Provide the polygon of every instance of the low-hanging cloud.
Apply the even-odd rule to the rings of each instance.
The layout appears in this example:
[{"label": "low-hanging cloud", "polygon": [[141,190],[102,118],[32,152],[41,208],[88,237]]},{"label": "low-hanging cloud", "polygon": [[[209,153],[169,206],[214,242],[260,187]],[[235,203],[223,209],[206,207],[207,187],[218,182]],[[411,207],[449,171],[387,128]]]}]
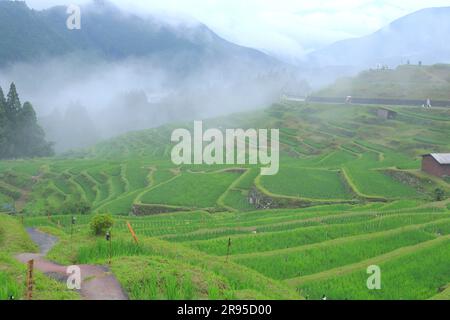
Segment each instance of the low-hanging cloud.
[{"label": "low-hanging cloud", "polygon": [[[278,99],[281,93],[287,91],[290,84],[300,94],[306,94],[307,87],[304,82],[295,75],[279,70],[262,68],[236,60],[206,61],[190,73],[182,76],[161,64],[160,60],[152,57],[130,58],[119,61],[107,61],[97,58],[83,59],[79,54],[53,58],[41,63],[19,63],[0,71],[0,85],[6,89],[9,82],[14,81],[18,87],[22,100],[30,100],[35,107],[50,140],[56,142],[56,150],[60,152],[89,146],[103,139],[127,132],[150,128],[172,122],[202,119],[266,106]],[[181,54],[179,64],[184,62]]]},{"label": "low-hanging cloud", "polygon": [[[396,19],[420,9],[436,6],[449,6],[449,0],[431,0],[427,1],[413,0],[347,0],[343,1],[323,0],[314,1],[306,0],[218,0],[214,1],[194,0],[172,0],[158,1],[136,0],[110,0],[118,6],[129,11],[140,14],[156,14],[163,15],[168,19],[173,16],[195,19],[205,24],[221,36],[228,40],[238,44],[259,49],[290,62],[295,62],[308,53],[339,40],[367,35],[383,27]],[[27,0],[28,5],[37,8],[44,8],[55,4],[80,3],[86,3],[90,0]]]}]

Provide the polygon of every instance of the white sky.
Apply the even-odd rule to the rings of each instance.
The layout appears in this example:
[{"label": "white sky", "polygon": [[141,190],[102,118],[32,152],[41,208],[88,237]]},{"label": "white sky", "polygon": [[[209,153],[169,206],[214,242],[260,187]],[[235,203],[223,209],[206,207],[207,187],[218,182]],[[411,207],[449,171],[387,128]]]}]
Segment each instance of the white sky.
[{"label": "white sky", "polygon": [[[172,15],[190,16],[205,24],[221,36],[228,40],[238,44],[256,48],[285,57],[299,57],[312,50],[339,40],[369,34],[377,30],[398,18],[422,8],[440,6],[450,6],[450,0],[295,0],[110,0],[119,6],[138,13],[162,13]],[[29,6],[38,9],[57,4],[82,4],[90,0],[26,0]]]}]

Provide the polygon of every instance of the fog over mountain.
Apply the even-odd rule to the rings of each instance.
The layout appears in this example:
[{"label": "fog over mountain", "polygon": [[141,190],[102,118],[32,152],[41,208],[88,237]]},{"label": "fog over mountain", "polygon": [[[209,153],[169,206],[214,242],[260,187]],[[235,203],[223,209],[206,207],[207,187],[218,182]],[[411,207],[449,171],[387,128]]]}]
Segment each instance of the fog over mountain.
[{"label": "fog over mountain", "polygon": [[67,30],[66,25],[67,16],[66,7],[55,7],[42,11],[30,10],[24,2],[0,1],[0,37],[3,41],[0,51],[2,70],[0,74],[0,84],[6,86],[11,80],[16,83],[25,99],[33,102],[50,139],[55,141],[58,151],[85,146],[98,140],[132,130],[144,129],[175,121],[198,119],[238,111],[265,106],[276,100],[282,92],[294,92],[304,95],[308,88],[296,69],[256,50],[238,46],[224,40],[200,23],[170,22],[160,20],[156,17],[142,18],[125,12],[106,1],[96,1],[82,7],[82,30]]},{"label": "fog over mountain", "polygon": [[[149,14],[156,15],[165,20],[177,17],[174,21],[179,21],[181,16],[186,21],[190,17],[201,22],[223,38],[233,43],[258,49],[289,63],[297,63],[309,53],[341,40],[365,36],[379,30],[393,21],[416,11],[430,7],[449,6],[449,0],[370,0],[342,1],[322,0],[318,1],[302,0],[216,0],[212,1],[198,0],[169,0],[159,1],[137,0],[109,0],[122,9],[143,16]],[[66,5],[70,3],[81,4],[92,0],[26,0],[32,8],[39,9],[47,8],[56,5]]]},{"label": "fog over mountain", "polygon": [[58,6],[39,11],[29,9],[25,2],[2,0],[0,4],[0,33],[3,45],[0,49],[0,64],[4,65],[12,62],[36,61],[42,58],[51,57],[77,52],[89,53],[102,58],[115,59],[122,59],[128,57],[146,57],[150,55],[158,56],[166,64],[177,62],[169,60],[184,53],[182,68],[175,63],[174,70],[178,67],[180,71],[189,71],[205,59],[218,59],[232,56],[242,60],[246,59],[255,63],[268,64],[277,64],[276,60],[256,50],[235,45],[219,37],[203,24],[190,20],[183,19],[177,22],[173,20],[164,20],[159,16],[149,16],[145,18],[123,11],[110,2],[102,0],[95,0],[82,7],[82,28],[78,30],[70,30],[65,26],[68,18],[67,6]]},{"label": "fog over mountain", "polygon": [[450,45],[447,39],[450,32],[450,7],[425,9],[409,15],[368,36],[341,41],[316,51],[306,57],[299,57],[299,65],[293,66],[257,50],[237,45],[223,39],[205,25],[191,18],[177,18],[146,14],[136,15],[105,0],[95,0],[82,6],[82,30],[69,30],[66,26],[67,6],[57,6],[42,10],[31,10],[25,2],[0,0],[0,85],[5,89],[12,80],[16,83],[23,100],[30,100],[34,105],[50,140],[55,141],[58,152],[93,144],[102,139],[130,131],[149,128],[176,121],[187,121],[268,106],[284,93],[301,96],[331,83],[338,77],[353,75],[360,71],[380,64],[392,67],[406,62],[430,64],[450,61]]},{"label": "fog over mountain", "polygon": [[316,66],[355,66],[361,68],[373,67],[378,64],[388,65],[392,67],[409,62],[414,63],[421,61],[426,64],[445,63],[450,62],[450,43],[448,39],[450,32],[450,7],[441,7],[420,10],[397,20],[373,34],[359,38],[340,41],[310,54],[307,62]]}]

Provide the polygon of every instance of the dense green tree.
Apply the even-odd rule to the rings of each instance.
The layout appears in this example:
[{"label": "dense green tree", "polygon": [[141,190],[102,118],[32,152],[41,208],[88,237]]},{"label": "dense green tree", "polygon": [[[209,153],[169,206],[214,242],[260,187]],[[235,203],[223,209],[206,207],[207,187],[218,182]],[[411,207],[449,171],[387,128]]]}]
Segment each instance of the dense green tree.
[{"label": "dense green tree", "polygon": [[6,99],[4,95],[4,93],[1,87],[0,88],[0,110],[4,110],[2,111],[6,112]]},{"label": "dense green tree", "polygon": [[11,82],[9,93],[8,91],[5,107],[5,111],[7,120],[5,127],[5,135],[6,139],[5,158],[13,158],[19,156],[20,152],[18,149],[19,145],[19,141],[18,132],[19,127],[18,120],[19,114],[22,108],[18,93],[15,84]]},{"label": "dense green tree", "polygon": [[22,108],[22,107],[16,87],[14,83],[11,83],[9,92],[7,96],[6,107],[7,114],[10,118],[10,119],[14,121],[17,116],[20,112]]},{"label": "dense green tree", "polygon": [[15,84],[12,83],[6,99],[0,87],[0,159],[10,158],[33,157],[48,156],[53,154],[52,145],[45,140],[45,134],[43,129],[39,126],[34,108],[29,102],[25,102],[22,107]]},{"label": "dense green tree", "polygon": [[6,154],[7,147],[6,128],[8,121],[6,114],[6,100],[2,89],[0,86],[0,158],[4,155]]},{"label": "dense green tree", "polygon": [[51,144],[45,141],[45,134],[43,129],[38,124],[36,114],[32,105],[28,102],[25,102],[17,118],[18,130],[17,135],[18,141],[19,155],[23,157],[46,156],[52,154],[51,148]]}]

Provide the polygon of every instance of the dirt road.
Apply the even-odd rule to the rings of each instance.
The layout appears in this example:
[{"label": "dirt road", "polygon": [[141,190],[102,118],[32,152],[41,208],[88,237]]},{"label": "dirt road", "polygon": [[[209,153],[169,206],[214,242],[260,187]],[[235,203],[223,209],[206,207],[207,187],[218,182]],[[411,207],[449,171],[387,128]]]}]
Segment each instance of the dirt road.
[{"label": "dirt road", "polygon": [[[81,281],[82,279],[80,294],[84,300],[127,300],[127,297],[116,278],[111,273],[108,268],[102,266],[88,265],[79,265],[81,272]],[[40,247],[40,254],[24,253],[17,256],[18,261],[25,263],[33,259],[35,268],[50,277],[63,282],[67,282],[68,275],[66,266],[62,266],[47,260],[45,256],[57,242],[57,238],[33,229],[27,229],[27,231],[34,242]]]}]

